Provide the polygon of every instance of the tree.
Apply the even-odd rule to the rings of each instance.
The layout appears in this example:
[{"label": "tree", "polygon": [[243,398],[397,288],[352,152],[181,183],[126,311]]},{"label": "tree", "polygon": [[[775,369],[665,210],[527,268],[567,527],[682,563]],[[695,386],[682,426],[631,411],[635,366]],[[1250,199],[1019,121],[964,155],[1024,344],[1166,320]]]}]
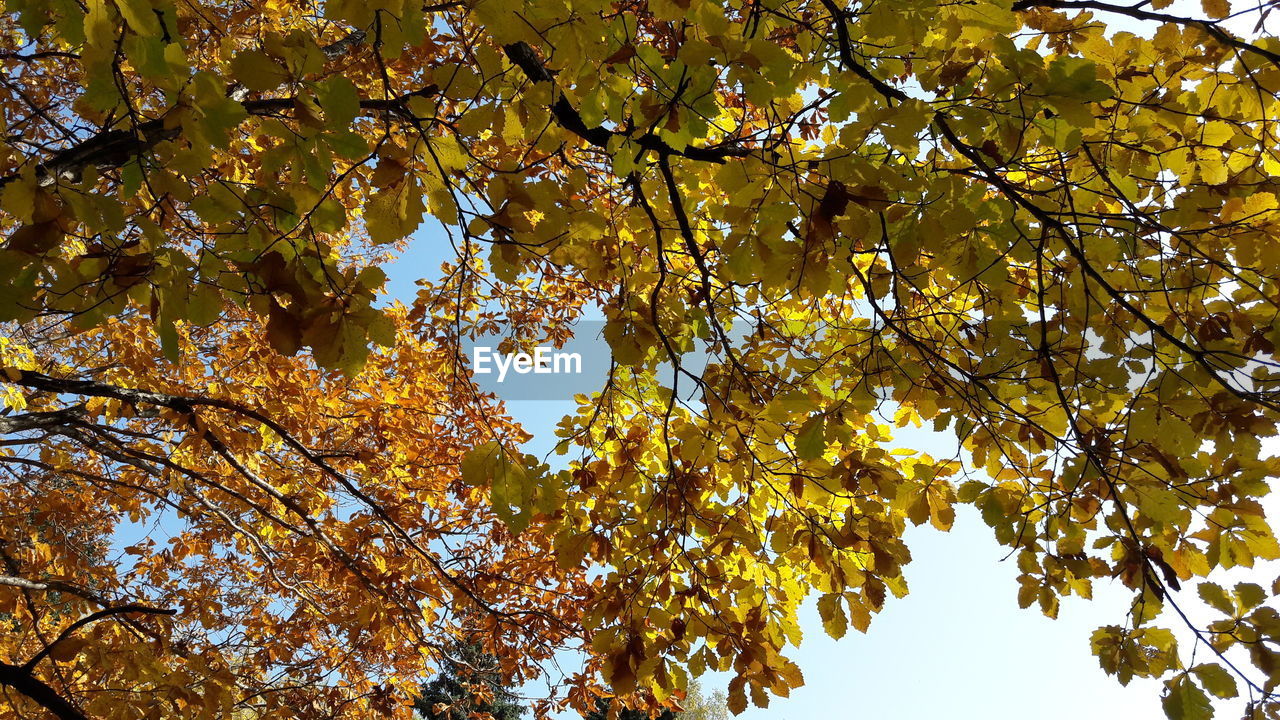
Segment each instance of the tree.
[{"label": "tree", "polygon": [[[38,705],[63,718],[236,712],[355,717],[403,696],[432,661],[404,648],[441,647],[480,631],[487,649],[521,648],[502,660],[503,678],[528,680],[563,647],[583,647],[585,665],[557,690],[580,711],[606,691],[662,707],[707,668],[733,672],[727,703],[736,712],[803,683],[785,648],[801,641],[795,610],[813,592],[828,633],[865,628],[891,595],[905,594],[906,523],[950,527],[955,503],[972,504],[1019,561],[1019,601],[1054,616],[1062,599],[1113,578],[1133,591],[1133,611],[1090,639],[1106,672],[1164,678],[1170,718],[1207,717],[1209,696],[1236,697],[1254,717],[1280,714],[1275,586],[1247,582],[1225,589],[1210,574],[1280,555],[1261,502],[1280,464],[1260,452],[1277,423],[1277,143],[1274,128],[1280,45],[1264,28],[1270,5],[1074,0],[750,0],[348,2],[174,3],[163,0],[7,0],[0,28],[0,102],[7,126],[0,155],[0,320],[8,322],[4,431],[5,612],[21,631],[4,637],[0,683],[20,713]],[[516,450],[522,433],[469,387],[457,350],[464,338],[509,323],[517,342],[559,341],[586,307],[603,311],[616,365],[608,383],[558,429],[570,468],[557,472]],[[377,305],[382,264],[430,214],[448,227],[457,255],[408,308]],[[106,565],[84,563],[73,547],[110,545],[136,522],[185,522],[171,548],[136,542]],[[956,439],[952,458],[889,448],[892,427],[926,424]],[[1186,614],[1186,596],[1198,595],[1217,615],[1201,623]],[[684,361],[701,344],[714,360],[699,373]],[[1178,646],[1167,624],[1188,624],[1193,646]],[[73,544],[47,528],[78,528]]]},{"label": "tree", "polygon": [[718,690],[709,698],[703,697],[699,681],[691,679],[685,697],[679,702],[679,710],[664,708],[655,715],[645,708],[637,708],[620,707],[611,719],[611,711],[617,699],[612,697],[601,697],[596,699],[594,708],[584,715],[585,720],[660,720],[725,720],[727,714],[724,694]]},{"label": "tree", "polygon": [[503,685],[503,679],[497,671],[497,658],[484,652],[480,646],[472,643],[461,643],[454,648],[454,653],[447,658],[441,672],[425,684],[414,705],[418,713],[429,720],[463,720],[471,717],[473,713],[486,713],[496,720],[517,720],[524,712],[517,696]]},{"label": "tree", "polygon": [[[457,636],[490,645],[500,641],[530,666],[549,657],[573,632],[577,594],[587,589],[579,571],[559,569],[545,542],[531,534],[515,539],[488,508],[485,494],[459,483],[455,466],[477,434],[523,437],[484,397],[468,401],[451,389],[450,356],[408,334],[371,361],[359,378],[345,378],[280,355],[268,346],[259,325],[226,322],[215,329],[180,328],[181,362],[165,364],[146,324],[127,317],[95,330],[37,346],[51,368],[9,341],[4,356],[10,384],[27,391],[6,396],[4,476],[0,539],[0,610],[12,631],[4,635],[5,712],[30,714],[38,704],[61,718],[150,717],[315,717],[387,715],[410,704],[400,688],[446,657]],[[517,664],[508,661],[490,672],[513,675]],[[94,369],[69,378],[66,368]]]},{"label": "tree", "polygon": [[723,691],[716,690],[708,697],[703,694],[701,684],[698,680],[691,680],[686,691],[686,697],[680,701],[680,715],[687,720],[727,720],[727,699]]}]

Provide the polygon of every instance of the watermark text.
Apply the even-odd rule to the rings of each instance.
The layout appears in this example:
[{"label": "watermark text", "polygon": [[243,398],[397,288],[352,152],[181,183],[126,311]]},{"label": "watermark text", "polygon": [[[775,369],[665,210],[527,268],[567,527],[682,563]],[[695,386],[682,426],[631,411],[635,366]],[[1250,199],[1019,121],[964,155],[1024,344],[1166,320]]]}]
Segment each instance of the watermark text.
[{"label": "watermark text", "polygon": [[531,374],[582,374],[582,357],[580,353],[559,351],[544,347],[535,347],[532,353],[520,352],[511,354],[496,352],[494,348],[489,346],[475,346],[472,351],[472,370],[477,375],[497,374],[497,382],[502,383],[510,370],[520,375]]}]

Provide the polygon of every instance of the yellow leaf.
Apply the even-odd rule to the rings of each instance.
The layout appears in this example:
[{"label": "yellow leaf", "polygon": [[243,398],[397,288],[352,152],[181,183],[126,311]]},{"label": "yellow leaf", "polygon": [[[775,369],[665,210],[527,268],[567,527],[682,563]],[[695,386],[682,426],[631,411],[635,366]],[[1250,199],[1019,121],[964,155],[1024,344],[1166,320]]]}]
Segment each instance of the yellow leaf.
[{"label": "yellow leaf", "polygon": [[34,173],[36,165],[32,164],[25,168],[21,174],[15,176],[5,185],[0,193],[0,209],[24,223],[31,223],[34,215],[38,188]]},{"label": "yellow leaf", "polygon": [[1231,140],[1235,133],[1235,131],[1231,124],[1218,120],[1214,120],[1205,124],[1202,131],[1201,141],[1206,145],[1217,147],[1225,145]]},{"label": "yellow leaf", "polygon": [[371,241],[377,244],[384,244],[398,241],[408,236],[421,224],[425,208],[420,188],[413,176],[407,176],[399,183],[373,194],[365,204],[365,223]]},{"label": "yellow leaf", "polygon": [[839,639],[844,636],[847,631],[847,621],[842,604],[842,595],[838,593],[828,593],[821,596],[818,601],[817,606],[824,630],[834,639]]},{"label": "yellow leaf", "polygon": [[1217,19],[1222,19],[1228,17],[1231,12],[1229,0],[1201,0],[1203,10],[1210,18]]}]

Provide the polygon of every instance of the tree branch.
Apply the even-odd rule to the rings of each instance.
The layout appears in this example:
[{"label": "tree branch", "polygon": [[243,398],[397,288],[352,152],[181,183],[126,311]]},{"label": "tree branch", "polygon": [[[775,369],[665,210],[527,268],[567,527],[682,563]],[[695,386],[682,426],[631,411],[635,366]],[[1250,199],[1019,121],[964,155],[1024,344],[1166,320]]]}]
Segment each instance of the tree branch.
[{"label": "tree branch", "polygon": [[173,609],[165,609],[136,604],[123,605],[107,607],[77,620],[61,631],[57,637],[23,665],[19,668],[29,673],[46,657],[50,654],[57,645],[68,638],[78,629],[99,620],[118,614],[137,613],[172,616],[178,612]]},{"label": "tree branch", "polygon": [[40,705],[61,720],[90,720],[87,716],[46,683],[32,675],[30,671],[22,667],[0,662],[0,685],[9,687]]},{"label": "tree branch", "polygon": [[22,578],[11,576],[0,575],[0,585],[8,586],[35,591],[42,591],[52,589],[48,583],[32,581]]},{"label": "tree branch", "polygon": [[1020,0],[1012,5],[1013,11],[1025,11],[1037,8],[1094,10],[1127,16],[1133,19],[1155,21],[1199,28],[1222,44],[1238,50],[1255,54],[1280,67],[1280,55],[1274,52],[1235,37],[1221,28],[1219,23],[1215,21],[1174,15],[1141,9],[1140,5],[1129,6],[1113,4],[1096,0]]},{"label": "tree branch", "polygon": [[[182,132],[182,125],[167,126],[165,117],[160,117],[129,128],[105,131],[79,144],[58,153],[51,159],[37,167],[36,175],[40,184],[45,187],[59,180],[75,180],[89,166],[105,169],[121,166],[163,141],[179,137]],[[414,97],[429,97],[438,93],[438,86],[434,84],[392,99],[362,99],[359,103],[361,109],[374,112],[388,112],[403,115],[409,115],[407,102]],[[262,116],[285,112],[295,107],[295,97],[248,100],[240,103],[248,116]],[[14,174],[0,179],[0,189],[20,176]]]},{"label": "tree branch", "polygon": [[[65,408],[54,411],[25,413],[9,417],[0,417],[0,434],[11,434],[33,430],[57,427],[73,421],[80,413],[82,406],[78,405],[73,407]],[[4,584],[1,580],[0,584]]]},{"label": "tree branch", "polygon": [[[581,114],[558,89],[553,92],[558,98],[551,107],[551,111],[559,125],[594,146],[607,149],[610,141],[615,137],[627,139],[647,150],[656,152],[661,155],[673,155],[706,162],[723,163],[730,157],[743,157],[750,153],[749,149],[733,144],[727,144],[709,147],[686,146],[683,150],[673,147],[651,131],[635,137],[601,126],[590,127],[586,124]],[[522,70],[528,79],[534,82],[554,83],[554,76],[546,67],[531,46],[521,41],[503,46],[505,53],[510,61]]]},{"label": "tree branch", "polygon": [[[390,530],[412,547],[438,571],[444,579],[470,599],[493,614],[504,616],[510,615],[494,607],[447,569],[434,557],[409,536],[378,502],[320,456],[309,449],[286,428],[266,414],[230,401],[196,396],[173,395],[123,387],[96,381],[57,378],[34,371],[10,369],[6,372],[0,371],[0,382],[9,382],[49,393],[81,395],[116,399],[135,405],[143,404],[166,408],[183,414],[193,414],[196,407],[211,407],[235,413],[260,423],[278,436],[287,446],[336,482],[374,512]],[[91,446],[91,442],[76,434],[70,435]],[[60,429],[63,434],[75,433],[74,429]]]},{"label": "tree branch", "polygon": [[[1246,391],[1236,387],[1221,375],[1221,369],[1210,361],[1211,352],[1194,347],[1178,338],[1135,306],[1121,289],[1115,287],[1088,262],[1067,224],[1053,214],[1028,199],[1022,191],[987,163],[978,149],[962,140],[951,125],[951,118],[939,109],[933,115],[931,123],[954,148],[977,168],[982,177],[1014,204],[1026,210],[1041,223],[1058,231],[1069,252],[1081,263],[1082,270],[1093,280],[1098,283],[1117,304],[1136,318],[1154,334],[1189,356],[1211,376],[1218,385],[1241,399],[1275,410],[1280,409],[1280,404],[1259,392]],[[833,0],[820,0],[831,14],[837,36],[837,50],[843,64],[855,74],[866,80],[886,99],[906,100],[907,95],[876,77],[853,56],[850,39],[843,17]],[[1038,5],[1074,7],[1096,6],[1110,8],[1115,7],[1094,0],[1023,0],[1021,9]],[[1131,8],[1116,7],[1116,11],[1133,10],[1139,18],[1149,15],[1172,22],[1205,22],[1154,13],[1148,13]]]},{"label": "tree branch", "polygon": [[[75,180],[90,166],[105,169],[119,167],[161,142],[179,137],[183,126],[169,124],[166,117],[162,116],[127,128],[104,130],[78,144],[62,150],[36,168],[36,176],[43,187],[60,180]],[[234,84],[226,90],[228,97],[239,102],[249,116],[260,116],[286,111],[295,107],[294,97],[242,100],[248,91],[238,84]],[[362,99],[359,106],[366,111],[408,114],[407,101],[416,96],[430,97],[438,92],[438,87],[434,84],[392,99]],[[366,31],[358,30],[321,49],[328,59],[337,58],[348,49],[363,42],[367,37]],[[0,178],[0,189],[18,178],[18,173]]]}]

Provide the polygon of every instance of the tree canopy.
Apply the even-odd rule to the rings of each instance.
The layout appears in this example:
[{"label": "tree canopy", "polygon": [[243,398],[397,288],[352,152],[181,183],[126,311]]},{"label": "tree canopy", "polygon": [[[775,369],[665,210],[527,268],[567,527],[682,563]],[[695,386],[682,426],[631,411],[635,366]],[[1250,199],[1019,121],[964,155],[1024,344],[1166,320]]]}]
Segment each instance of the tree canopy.
[{"label": "tree canopy", "polygon": [[[1133,591],[1132,612],[1082,640],[1116,678],[1161,677],[1169,718],[1210,718],[1210,697],[1233,699],[1248,718],[1280,716],[1280,582],[1219,583],[1213,573],[1280,557],[1262,502],[1280,465],[1261,448],[1280,420],[1279,141],[1280,50],[1265,3],[1077,0],[527,0],[263,0],[6,0],[0,20],[0,389],[0,618],[0,717],[119,718],[408,718],[419,681],[461,638],[481,643],[510,683],[547,679],[553,691],[534,714],[615,694],[634,707],[672,706],[705,670],[730,671],[728,705],[735,713],[800,686],[798,606],[814,596],[827,633],[864,630],[891,597],[906,594],[907,524],[951,527],[956,503],[972,504],[1019,564],[1019,603],[1056,616],[1061,599],[1114,580]],[[607,382],[558,425],[557,466],[519,452],[526,434],[470,382],[461,345],[500,326],[518,343],[561,342],[587,312],[603,313],[614,364]],[[386,264],[430,217],[445,225],[453,256],[407,304],[378,302]],[[927,426],[954,439],[955,453],[936,458],[891,440],[896,427]],[[558,651],[580,650],[582,667],[554,675]],[[1187,614],[1188,598],[1200,598],[1216,615],[1202,622]]]}]

